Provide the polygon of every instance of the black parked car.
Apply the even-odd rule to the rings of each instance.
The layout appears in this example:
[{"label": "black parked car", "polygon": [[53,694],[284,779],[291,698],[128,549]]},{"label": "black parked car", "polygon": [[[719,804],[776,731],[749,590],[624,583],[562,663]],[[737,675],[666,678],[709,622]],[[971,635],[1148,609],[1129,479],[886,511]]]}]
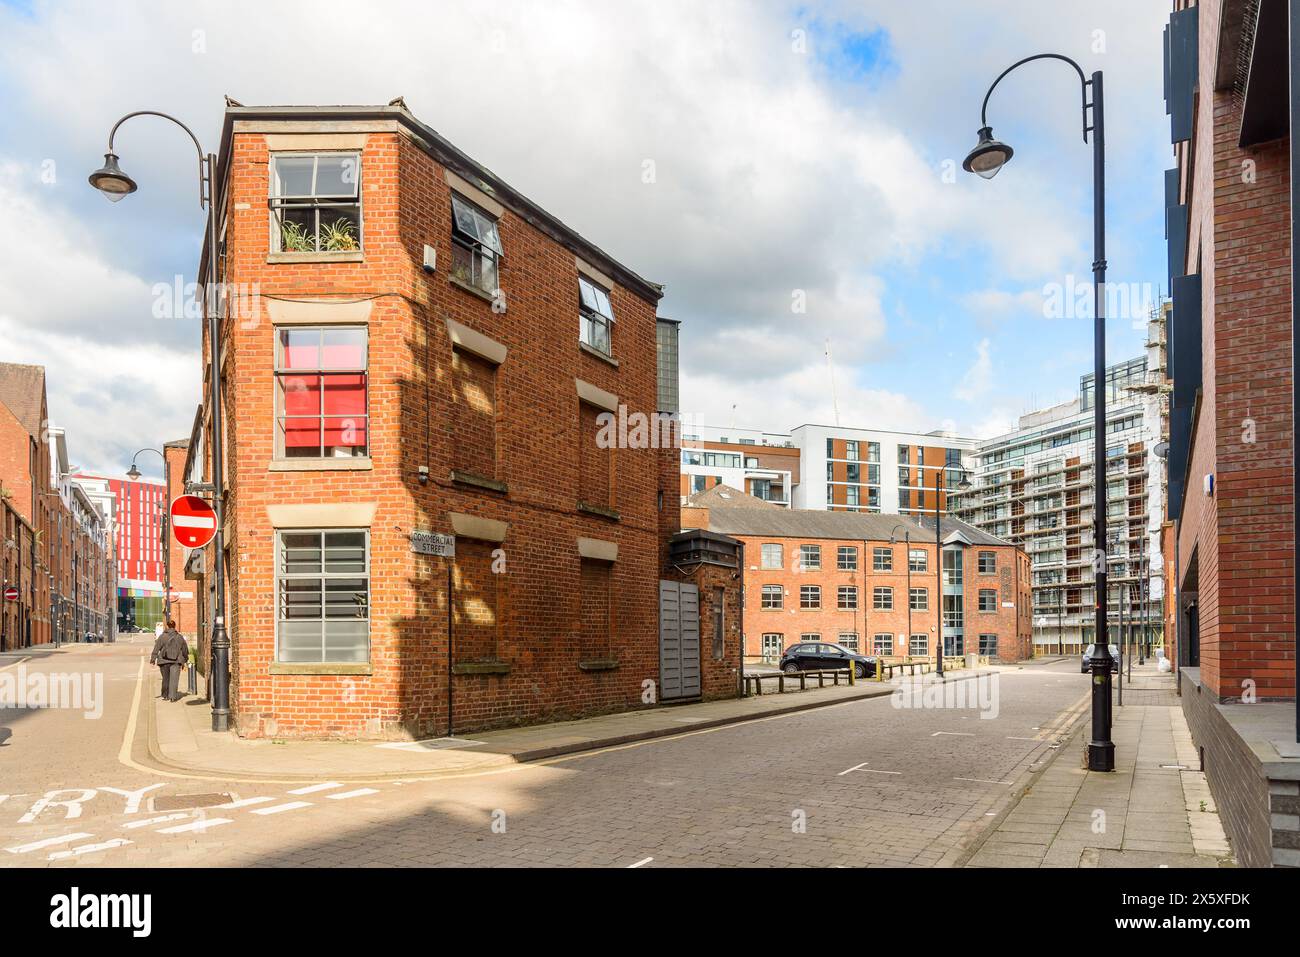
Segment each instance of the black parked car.
[{"label": "black parked car", "polygon": [[[1096,648],[1095,644],[1089,644],[1083,654],[1081,662],[1081,673],[1089,673],[1091,670],[1091,663]],[[1121,653],[1119,647],[1114,644],[1110,644],[1109,647],[1112,661],[1111,666],[1113,674],[1119,671],[1121,667]]]},{"label": "black parked car", "polygon": [[785,674],[794,674],[800,671],[835,670],[852,668],[856,678],[874,677],[876,673],[876,658],[858,654],[840,645],[824,642],[800,642],[785,650],[778,665]]}]

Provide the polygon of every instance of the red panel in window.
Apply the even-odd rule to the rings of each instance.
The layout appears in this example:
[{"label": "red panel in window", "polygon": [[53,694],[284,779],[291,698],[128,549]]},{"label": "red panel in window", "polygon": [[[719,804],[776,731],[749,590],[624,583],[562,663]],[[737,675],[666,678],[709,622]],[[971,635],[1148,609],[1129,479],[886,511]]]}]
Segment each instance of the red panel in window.
[{"label": "red panel in window", "polygon": [[362,449],[366,448],[366,419],[362,417],[336,417],[324,419],[324,443],[325,447]]},{"label": "red panel in window", "polygon": [[317,417],[309,418],[288,418],[284,420],[284,442],[286,449],[293,448],[320,448],[320,428],[321,420]]},{"label": "red panel in window", "polygon": [[354,342],[332,342],[327,340],[321,350],[321,363],[320,369],[358,369],[366,366],[364,338]]},{"label": "red panel in window", "polygon": [[284,415],[319,415],[321,408],[321,384],[319,376],[282,376],[280,380],[284,396],[283,411]]},{"label": "red panel in window", "polygon": [[366,376],[362,374],[324,375],[324,411],[325,415],[348,416],[364,416],[366,412]]}]

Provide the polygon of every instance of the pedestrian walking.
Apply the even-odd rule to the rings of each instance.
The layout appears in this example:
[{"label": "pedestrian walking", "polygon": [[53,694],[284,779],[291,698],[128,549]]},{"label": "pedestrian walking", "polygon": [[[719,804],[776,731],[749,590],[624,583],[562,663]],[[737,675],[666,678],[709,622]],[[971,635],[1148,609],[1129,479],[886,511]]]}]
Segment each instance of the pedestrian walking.
[{"label": "pedestrian walking", "polygon": [[179,672],[189,661],[189,647],[184,637],[176,629],[174,620],[168,619],[165,628],[157,639],[150,660],[158,665],[162,674],[162,692],[160,697],[173,702],[183,697],[178,691]]}]

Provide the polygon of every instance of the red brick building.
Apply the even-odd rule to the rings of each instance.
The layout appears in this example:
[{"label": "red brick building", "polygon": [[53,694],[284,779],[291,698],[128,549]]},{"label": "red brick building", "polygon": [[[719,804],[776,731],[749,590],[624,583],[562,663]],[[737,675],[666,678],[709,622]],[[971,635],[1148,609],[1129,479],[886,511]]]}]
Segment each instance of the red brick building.
[{"label": "red brick building", "polygon": [[944,580],[939,584],[933,521],[897,516],[744,506],[745,497],[736,492],[737,504],[720,507],[716,503],[702,516],[699,500],[684,511],[684,523],[705,518],[708,529],[744,543],[745,601],[743,627],[746,657],[776,660],[784,648],[801,641],[831,641],[870,654],[899,658],[935,656],[941,616],[946,655],[981,654],[1008,663],[1032,656],[1029,558],[1023,550],[954,519],[942,521]]},{"label": "red brick building", "polygon": [[[676,449],[641,445],[634,430],[608,447],[604,413],[647,416],[656,413],[656,305],[662,292],[465,155],[395,102],[384,108],[228,108],[219,155],[219,263],[230,306],[221,342],[225,413],[227,624],[232,636],[231,710],[240,735],[250,736],[424,736],[469,730],[638,707],[646,680],[658,680],[657,585],[677,518]],[[211,548],[188,557],[187,572],[196,587],[206,657],[211,605]],[[205,407],[190,446],[185,479],[211,482],[211,416]],[[455,537],[454,560],[419,552],[429,532]]]},{"label": "red brick building", "polygon": [[1296,743],[1295,536],[1292,346],[1292,226],[1295,221],[1288,100],[1288,4],[1211,0],[1193,5],[1177,0],[1166,34],[1166,84],[1175,165],[1166,172],[1165,195],[1172,310],[1169,322],[1170,420],[1168,519],[1173,520],[1175,615],[1183,706],[1229,836],[1243,864],[1300,866],[1299,747]]}]

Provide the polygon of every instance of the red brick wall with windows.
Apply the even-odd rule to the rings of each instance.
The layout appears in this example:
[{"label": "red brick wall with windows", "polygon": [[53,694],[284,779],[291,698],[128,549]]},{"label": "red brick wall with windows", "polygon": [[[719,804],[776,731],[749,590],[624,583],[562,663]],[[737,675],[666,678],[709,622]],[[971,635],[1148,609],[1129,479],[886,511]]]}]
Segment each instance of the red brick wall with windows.
[{"label": "red brick wall with windows", "polygon": [[[926,589],[926,610],[912,610],[909,630],[907,545],[901,541],[891,546],[888,542],[749,536],[736,536],[744,542],[746,555],[744,629],[746,657],[762,655],[764,634],[783,634],[783,648],[798,642],[804,634],[818,634],[818,640],[839,642],[841,634],[857,633],[859,651],[874,655],[873,639],[876,634],[891,634],[895,656],[908,652],[898,647],[898,635],[926,634],[928,654],[935,654],[940,602],[933,543],[912,542],[911,548],[926,552],[926,571],[912,571],[910,587]],[[964,638],[966,654],[979,651],[979,634],[997,634],[999,661],[1018,661],[1030,654],[1030,613],[1027,556],[1012,546],[966,546],[964,560]],[[821,570],[805,570],[799,561],[800,546],[811,543],[821,547]],[[783,561],[781,569],[762,568],[762,544],[781,544]],[[763,585],[782,587],[783,609],[763,609]],[[857,549],[857,571],[839,571],[837,558],[839,547]],[[821,608],[801,608],[801,588],[810,585],[821,587]],[[857,587],[857,610],[841,610],[837,599],[839,587]],[[991,612],[979,612],[978,595],[981,589],[997,590],[996,609]],[[978,552],[994,551],[997,563],[993,574],[978,573]],[[892,609],[875,608],[875,588],[891,588]],[[875,569],[874,550],[887,549],[892,567],[887,571]],[[1003,602],[1014,602],[1014,608],[1003,607]]]},{"label": "red brick wall with windows", "polygon": [[[1244,149],[1237,146],[1241,117],[1230,90],[1213,91],[1219,3],[1210,3],[1200,11],[1200,76],[1193,164],[1185,146],[1178,150],[1186,201],[1190,204],[1187,272],[1202,274],[1202,392],[1196,416],[1182,517],[1177,526],[1180,596],[1195,586],[1199,608],[1200,670],[1204,686],[1222,699],[1239,698],[1248,679],[1259,699],[1295,697],[1295,649],[1293,529],[1291,366],[1289,167],[1287,139]],[[1214,496],[1203,493],[1204,477],[1214,474]],[[1248,419],[1253,425],[1253,442],[1245,441]]]},{"label": "red brick wall with windows", "polygon": [[[268,125],[251,118],[235,126],[228,157],[226,282],[257,287],[256,314],[226,325],[224,355],[229,567],[228,622],[232,635],[232,708],[239,733],[249,736],[431,736],[447,733],[447,559],[413,554],[409,537],[412,529],[454,534],[453,514],[507,524],[503,541],[459,536],[458,588],[453,601],[453,702],[456,732],[638,707],[644,679],[658,677],[657,586],[667,528],[675,526],[677,458],[673,449],[597,450],[608,461],[609,517],[578,511],[585,490],[579,479],[595,432],[575,389],[579,379],[614,395],[632,411],[654,412],[656,401],[655,303],[618,283],[613,289],[615,366],[578,346],[578,276],[574,252],[507,207],[500,219],[500,285],[507,309],[451,281],[451,189],[438,162],[389,120],[375,120],[361,136],[362,255],[290,262],[268,255]],[[276,665],[277,610],[275,529],[268,506],[373,506],[369,525],[369,662],[340,673]],[[275,322],[320,301],[367,304],[369,456],[313,463],[275,461]],[[484,392],[489,369],[455,356],[448,318],[506,347],[506,358],[496,366],[491,399]],[[615,544],[616,560],[590,562],[579,555],[578,538]],[[594,566],[608,583],[606,624],[594,621]],[[501,487],[452,480],[452,471],[469,465]],[[311,134],[311,124],[271,124],[273,136]],[[425,243],[437,248],[438,269],[429,275],[420,268]],[[595,668],[584,656],[599,644],[604,662]],[[489,419],[495,433],[493,462],[487,461]]]}]

